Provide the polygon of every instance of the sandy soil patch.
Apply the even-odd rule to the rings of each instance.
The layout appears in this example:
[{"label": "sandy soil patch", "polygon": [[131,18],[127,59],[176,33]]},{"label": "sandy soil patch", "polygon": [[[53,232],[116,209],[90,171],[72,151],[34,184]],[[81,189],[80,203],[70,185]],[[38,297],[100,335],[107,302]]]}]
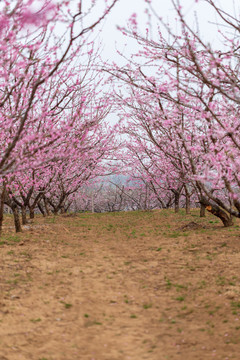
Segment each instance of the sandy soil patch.
[{"label": "sandy soil patch", "polygon": [[[240,234],[238,221],[233,228],[225,229],[211,215],[204,219],[198,218],[196,210],[186,217],[182,211],[177,216],[171,211],[154,211],[105,214],[80,214],[76,216],[61,216],[44,219],[39,217],[19,235],[14,234],[8,217],[0,247],[0,360],[153,360],[178,359],[191,360],[216,359],[239,359],[240,349]],[[185,226],[192,222],[199,225],[189,226]]]}]

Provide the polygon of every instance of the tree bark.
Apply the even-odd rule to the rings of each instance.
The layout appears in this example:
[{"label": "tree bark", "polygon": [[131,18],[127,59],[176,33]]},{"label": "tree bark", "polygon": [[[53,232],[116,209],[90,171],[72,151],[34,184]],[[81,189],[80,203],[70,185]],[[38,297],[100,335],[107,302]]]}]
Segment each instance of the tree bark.
[{"label": "tree bark", "polygon": [[38,207],[40,211],[44,218],[46,215],[46,214],[42,205],[41,202],[38,202]]},{"label": "tree bark", "polygon": [[70,207],[72,203],[73,202],[69,202],[67,206],[64,207],[64,213],[67,213],[69,208],[70,208]]},{"label": "tree bark", "polygon": [[45,196],[43,196],[44,205],[47,216],[50,216],[51,213],[49,209],[48,202]]},{"label": "tree bark", "polygon": [[5,190],[5,184],[3,184],[3,186],[0,199],[0,237],[2,234],[3,218],[4,210],[4,206]]},{"label": "tree bark", "polygon": [[205,210],[205,206],[202,204],[200,204],[200,217],[206,217]]},{"label": "tree bark", "polygon": [[190,200],[191,196],[186,185],[184,186],[185,192],[185,198],[186,196],[185,206],[186,214],[190,214]]},{"label": "tree bark", "polygon": [[189,194],[187,195],[186,196],[186,202],[185,206],[186,214],[190,214],[190,198]]},{"label": "tree bark", "polygon": [[25,225],[29,222],[27,220],[26,207],[24,205],[21,207],[22,222],[23,225]]},{"label": "tree bark", "polygon": [[14,219],[15,228],[16,232],[20,232],[22,231],[20,219],[19,214],[18,206],[14,204],[12,207],[12,208]]},{"label": "tree bark", "polygon": [[30,219],[34,219],[35,214],[34,213],[34,208],[30,206],[29,209],[30,215]]},{"label": "tree bark", "polygon": [[91,212],[94,213],[95,212],[94,209],[94,197],[92,193],[91,200]]},{"label": "tree bark", "polygon": [[220,218],[225,228],[233,225],[233,222],[230,216],[219,207],[219,206],[208,200],[204,197],[202,197],[200,201],[200,205],[201,203],[205,208],[208,211],[219,218]]},{"label": "tree bark", "polygon": [[174,195],[175,196],[174,201],[174,205],[175,213],[178,213],[179,212],[179,208],[180,194],[179,192],[175,192]]}]

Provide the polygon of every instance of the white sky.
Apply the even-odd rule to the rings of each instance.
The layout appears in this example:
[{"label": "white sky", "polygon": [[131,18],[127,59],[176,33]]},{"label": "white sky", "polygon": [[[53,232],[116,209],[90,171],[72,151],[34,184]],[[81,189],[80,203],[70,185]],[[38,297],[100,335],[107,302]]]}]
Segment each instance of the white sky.
[{"label": "white sky", "polygon": [[[138,52],[137,44],[123,35],[116,27],[117,25],[122,26],[126,26],[128,20],[133,13],[137,13],[138,24],[143,34],[146,28],[147,18],[145,11],[147,4],[144,0],[119,0],[115,7],[105,21],[100,34],[103,49],[102,56],[104,60],[113,61],[119,64],[124,64],[125,60],[121,59],[117,53],[116,48],[128,55]],[[214,11],[206,4],[204,0],[199,0],[196,4],[196,0],[180,0],[184,10],[184,14],[188,21],[189,25],[196,27],[196,20],[194,13],[196,12],[201,35],[204,41],[218,43],[218,36],[217,27],[209,22],[217,23],[218,20]],[[152,0],[153,6],[157,14],[163,18],[165,22],[168,22],[173,29],[176,30],[176,14],[171,0]],[[234,7],[234,0],[214,0],[216,4],[218,4],[227,12],[232,12]],[[109,115],[109,120],[114,123],[117,119],[115,114]],[[104,0],[96,0],[98,6],[104,3]],[[159,20],[157,24],[155,27],[159,26]],[[100,27],[94,31],[99,31]],[[157,32],[153,35],[157,35]]]},{"label": "white sky", "polygon": [[[101,36],[103,39],[104,50],[103,55],[106,58],[116,60],[117,58],[115,48],[115,44],[120,51],[124,48],[124,44],[126,44],[126,51],[129,50],[133,53],[137,48],[134,43],[122,35],[121,32],[116,29],[116,25],[124,26],[129,18],[133,13],[137,13],[138,24],[143,33],[146,27],[147,19],[146,15],[144,12],[148,4],[143,0],[119,0],[115,7],[105,22]],[[196,27],[196,22],[194,12],[196,12],[200,29],[200,32],[205,41],[210,42],[217,41],[217,28],[209,22],[218,22],[216,15],[212,9],[206,4],[204,0],[199,0],[197,4],[195,0],[180,0],[180,1],[189,24]],[[176,15],[171,0],[152,0],[153,7],[159,15],[175,29],[176,29],[176,24],[175,19]],[[220,5],[226,12],[232,12],[234,7],[234,0],[215,0],[215,3]],[[99,4],[102,0],[98,0]],[[155,21],[153,16],[153,22]],[[237,5],[238,0],[236,0]]]}]

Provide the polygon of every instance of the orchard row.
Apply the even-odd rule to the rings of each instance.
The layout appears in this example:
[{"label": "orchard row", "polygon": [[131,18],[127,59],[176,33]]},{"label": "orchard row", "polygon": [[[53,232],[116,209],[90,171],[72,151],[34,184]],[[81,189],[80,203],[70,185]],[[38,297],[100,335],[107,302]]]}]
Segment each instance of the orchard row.
[{"label": "orchard row", "polygon": [[[205,0],[221,22],[218,32],[222,44],[217,48],[203,40],[197,32],[186,22],[181,5],[177,0],[172,1],[179,24],[177,33],[165,23],[152,7],[150,0],[146,2],[147,12],[153,14],[154,24],[158,24],[158,30],[152,37],[148,28],[145,35],[139,31],[135,13],[130,19],[127,27],[119,30],[127,38],[136,40],[139,49],[136,54],[124,55],[125,65],[110,64],[101,60],[100,51],[94,45],[96,31],[106,17],[111,17],[111,9],[122,0],[106,1],[100,17],[93,0],[91,7],[86,11],[81,0],[76,8],[68,0],[55,4],[48,0],[42,0],[37,11],[30,0],[10,2],[3,0],[0,22],[0,46],[2,55],[0,61],[1,90],[0,95],[0,179],[1,183],[0,228],[2,227],[4,205],[10,207],[14,213],[16,230],[22,230],[18,214],[22,210],[22,220],[26,224],[26,211],[33,217],[36,209],[46,216],[51,211],[56,214],[69,209],[83,210],[114,211],[175,206],[176,212],[182,200],[188,212],[192,201],[220,218],[225,226],[232,226],[232,217],[240,217],[240,142],[239,17],[229,14],[210,0]],[[124,176],[124,181],[111,186],[99,185],[102,178],[114,174]],[[113,126],[110,120],[113,113],[118,114],[119,122]]]}]

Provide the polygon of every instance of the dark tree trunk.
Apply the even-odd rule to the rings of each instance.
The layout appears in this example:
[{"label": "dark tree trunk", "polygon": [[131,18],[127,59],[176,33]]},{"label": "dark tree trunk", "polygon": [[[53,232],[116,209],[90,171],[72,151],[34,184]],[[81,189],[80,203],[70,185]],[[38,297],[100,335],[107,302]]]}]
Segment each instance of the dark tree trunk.
[{"label": "dark tree trunk", "polygon": [[173,198],[171,197],[163,208],[166,209],[168,209],[172,206],[173,202]]},{"label": "dark tree trunk", "polygon": [[0,199],[0,237],[2,233],[3,220],[4,208],[5,189],[5,184],[3,184],[3,186]]},{"label": "dark tree trunk", "polygon": [[35,214],[34,213],[34,207],[31,207],[30,205],[29,209],[30,215],[30,219],[34,219]]},{"label": "dark tree trunk", "polygon": [[73,202],[69,202],[69,204],[65,207],[64,208],[64,212],[67,213],[67,212],[70,207],[72,203]]},{"label": "dark tree trunk", "polygon": [[22,222],[23,225],[25,225],[29,222],[27,220],[26,207],[24,205],[21,207]]},{"label": "dark tree trunk", "polygon": [[38,207],[40,211],[44,218],[46,215],[46,214],[42,205],[41,202],[38,202]]},{"label": "dark tree trunk", "polygon": [[49,216],[51,214],[48,204],[48,202],[45,196],[43,196],[44,205],[47,216]]},{"label": "dark tree trunk", "polygon": [[14,219],[15,228],[16,232],[20,232],[22,231],[20,219],[19,215],[19,211],[18,206],[14,204],[12,207],[12,208]]},{"label": "dark tree trunk", "polygon": [[205,210],[205,206],[202,204],[200,204],[200,217],[206,217]]},{"label": "dark tree trunk", "polygon": [[180,194],[179,192],[175,192],[174,197],[175,195],[174,201],[174,205],[175,213],[178,213],[179,211]]},{"label": "dark tree trunk", "polygon": [[206,209],[208,211],[219,218],[220,218],[225,228],[233,225],[233,222],[230,216],[225,212],[218,206],[212,202],[208,200],[204,197],[202,197],[200,201],[200,202]]},{"label": "dark tree trunk", "polygon": [[185,206],[186,214],[190,214],[190,195],[188,194],[186,194],[186,202]]},{"label": "dark tree trunk", "polygon": [[53,209],[53,214],[56,215],[58,214],[59,208],[55,207]]}]

